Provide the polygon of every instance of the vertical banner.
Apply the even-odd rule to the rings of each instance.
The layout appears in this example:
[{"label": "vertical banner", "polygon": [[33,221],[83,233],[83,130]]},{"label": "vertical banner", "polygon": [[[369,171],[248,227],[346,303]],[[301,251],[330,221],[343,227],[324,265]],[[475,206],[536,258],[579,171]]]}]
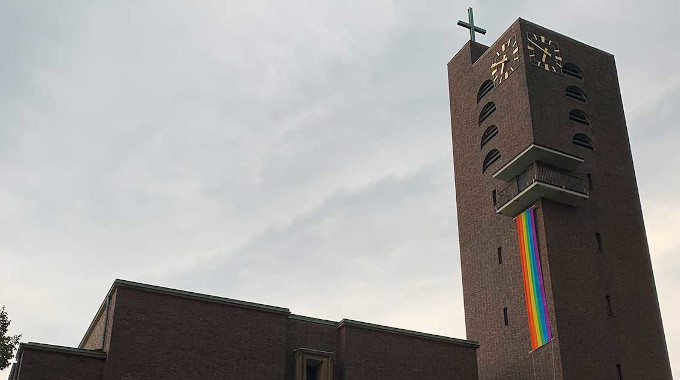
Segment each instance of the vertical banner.
[{"label": "vertical banner", "polygon": [[547,343],[552,337],[551,329],[548,314],[536,233],[536,226],[534,212],[534,208],[531,208],[518,215],[515,219],[517,227],[518,238],[524,284],[525,296],[532,350],[536,349]]}]

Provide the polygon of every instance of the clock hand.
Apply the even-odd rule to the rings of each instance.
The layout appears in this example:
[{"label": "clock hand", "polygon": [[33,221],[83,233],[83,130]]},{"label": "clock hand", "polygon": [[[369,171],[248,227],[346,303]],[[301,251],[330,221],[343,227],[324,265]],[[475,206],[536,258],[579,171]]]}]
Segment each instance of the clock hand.
[{"label": "clock hand", "polygon": [[505,56],[502,60],[491,65],[491,69],[492,68],[496,66],[499,65],[508,60],[507,56],[506,58]]},{"label": "clock hand", "polygon": [[529,42],[533,44],[537,47],[544,53],[549,56],[552,56],[547,50],[546,48],[543,48],[536,43],[532,40],[529,39]]}]

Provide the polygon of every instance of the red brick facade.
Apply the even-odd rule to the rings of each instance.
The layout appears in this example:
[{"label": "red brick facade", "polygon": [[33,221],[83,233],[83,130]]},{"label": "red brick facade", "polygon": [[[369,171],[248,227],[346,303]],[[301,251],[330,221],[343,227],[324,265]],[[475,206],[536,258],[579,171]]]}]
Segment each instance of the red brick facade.
[{"label": "red brick facade", "polygon": [[92,380],[102,380],[106,363],[106,354],[102,352],[31,343],[27,344],[23,342],[17,355],[18,363],[14,364],[9,379],[41,379],[59,380],[63,379]]},{"label": "red brick facade", "polygon": [[234,379],[242,380],[277,379],[296,380],[295,350],[302,349],[325,353],[329,356],[334,380],[388,379],[393,380],[422,379],[477,379],[476,354],[477,344],[473,342],[397,329],[349,320],[335,322],[293,315],[287,309],[117,280],[99,310],[78,349],[29,343],[21,346],[10,380],[61,379],[86,380],[153,379]]}]

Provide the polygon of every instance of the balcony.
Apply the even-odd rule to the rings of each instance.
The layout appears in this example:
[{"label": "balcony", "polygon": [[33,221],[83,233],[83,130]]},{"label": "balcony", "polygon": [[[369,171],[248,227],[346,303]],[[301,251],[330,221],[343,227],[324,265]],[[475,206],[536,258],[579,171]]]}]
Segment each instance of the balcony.
[{"label": "balcony", "polygon": [[533,163],[523,172],[513,179],[511,183],[496,194],[496,213],[508,216],[514,216],[523,211],[540,198],[547,198],[558,202],[575,206],[581,201],[588,199],[588,195],[583,178],[567,174],[540,163]]},{"label": "balcony", "polygon": [[547,147],[535,144],[531,144],[506,164],[493,174],[494,178],[509,182],[518,176],[531,164],[535,162],[540,162],[567,170],[575,170],[580,164],[584,162],[583,158],[579,157]]}]

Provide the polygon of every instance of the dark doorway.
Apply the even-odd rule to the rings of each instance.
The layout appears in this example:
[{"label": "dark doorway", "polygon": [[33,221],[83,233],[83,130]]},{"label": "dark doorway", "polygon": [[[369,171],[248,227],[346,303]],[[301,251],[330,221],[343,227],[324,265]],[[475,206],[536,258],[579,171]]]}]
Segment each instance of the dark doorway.
[{"label": "dark doorway", "polygon": [[316,366],[312,363],[308,363],[306,367],[306,375],[305,379],[308,380],[320,380],[320,366]]}]

